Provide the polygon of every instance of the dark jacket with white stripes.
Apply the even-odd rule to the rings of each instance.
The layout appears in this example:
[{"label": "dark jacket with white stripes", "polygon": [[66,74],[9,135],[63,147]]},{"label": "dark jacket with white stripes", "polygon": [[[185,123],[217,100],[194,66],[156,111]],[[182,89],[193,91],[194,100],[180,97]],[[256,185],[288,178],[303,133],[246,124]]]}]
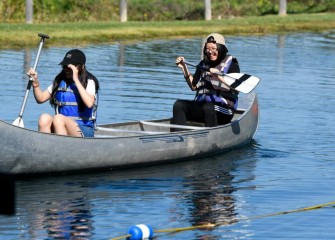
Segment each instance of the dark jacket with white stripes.
[{"label": "dark jacket with white stripes", "polygon": [[[196,101],[217,102],[226,105],[231,108],[235,109],[237,106],[238,92],[232,90],[227,86],[216,78],[211,76],[208,71],[201,70],[200,68],[197,68],[196,73],[195,71],[193,83],[196,87],[197,94],[195,99]],[[239,73],[240,71],[239,65],[237,59],[231,55],[227,55],[219,65],[215,66],[221,73]],[[203,60],[198,65],[208,68]]]}]

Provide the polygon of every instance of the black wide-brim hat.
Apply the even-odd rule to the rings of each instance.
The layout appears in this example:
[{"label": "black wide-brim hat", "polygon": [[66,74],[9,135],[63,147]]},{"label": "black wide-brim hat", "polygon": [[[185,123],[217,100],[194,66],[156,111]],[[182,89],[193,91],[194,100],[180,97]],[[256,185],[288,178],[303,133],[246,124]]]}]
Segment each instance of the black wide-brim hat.
[{"label": "black wide-brim hat", "polygon": [[67,65],[71,64],[75,65],[79,64],[84,65],[86,62],[86,57],[84,53],[81,50],[77,49],[73,49],[69,51],[65,54],[65,55],[63,59],[60,63],[60,65]]}]

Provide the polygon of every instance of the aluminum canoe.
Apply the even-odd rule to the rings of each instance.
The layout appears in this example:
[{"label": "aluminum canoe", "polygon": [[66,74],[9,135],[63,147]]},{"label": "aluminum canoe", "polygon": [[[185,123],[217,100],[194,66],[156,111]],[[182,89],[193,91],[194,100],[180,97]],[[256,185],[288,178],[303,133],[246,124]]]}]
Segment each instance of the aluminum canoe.
[{"label": "aluminum canoe", "polygon": [[43,133],[33,130],[19,127],[0,120],[0,132],[1,136],[0,153],[0,172],[18,175],[32,175],[60,173],[72,173],[80,171],[94,171],[133,167],[193,159],[211,154],[216,154],[242,146],[250,142],[257,130],[259,118],[259,112],[257,96],[255,93],[250,93],[240,98],[239,108],[230,124],[209,128],[204,127],[201,123],[190,122],[181,132],[170,132],[170,128],[175,126],[170,126],[170,119],[166,119],[146,121],[138,121],[98,125],[95,138],[83,138]]}]

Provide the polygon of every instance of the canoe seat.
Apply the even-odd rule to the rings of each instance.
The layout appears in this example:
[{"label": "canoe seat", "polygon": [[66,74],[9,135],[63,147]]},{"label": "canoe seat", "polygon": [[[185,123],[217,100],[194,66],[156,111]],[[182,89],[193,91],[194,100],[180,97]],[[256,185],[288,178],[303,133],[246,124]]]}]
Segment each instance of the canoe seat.
[{"label": "canoe seat", "polygon": [[204,127],[205,127],[205,124],[201,122],[191,121],[187,121],[187,125],[189,126]]},{"label": "canoe seat", "polygon": [[[239,118],[240,118],[240,117],[245,111],[245,109],[237,109],[235,112],[235,113],[231,121],[229,122],[232,122]],[[187,121],[187,125],[190,126],[201,127],[205,127],[205,124],[202,122],[191,121]]]}]

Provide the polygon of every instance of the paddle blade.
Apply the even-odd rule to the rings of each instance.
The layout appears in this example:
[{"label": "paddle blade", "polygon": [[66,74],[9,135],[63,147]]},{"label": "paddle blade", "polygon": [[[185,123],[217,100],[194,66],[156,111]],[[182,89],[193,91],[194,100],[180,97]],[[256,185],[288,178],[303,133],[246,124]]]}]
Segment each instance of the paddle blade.
[{"label": "paddle blade", "polygon": [[228,74],[224,74],[223,77],[224,79],[230,87],[236,90],[244,93],[248,93],[254,89],[258,84],[260,82],[260,78],[247,74],[241,73],[232,73]]},{"label": "paddle blade", "polygon": [[22,118],[20,117],[19,117],[11,124],[22,128],[24,128],[24,123]]}]

